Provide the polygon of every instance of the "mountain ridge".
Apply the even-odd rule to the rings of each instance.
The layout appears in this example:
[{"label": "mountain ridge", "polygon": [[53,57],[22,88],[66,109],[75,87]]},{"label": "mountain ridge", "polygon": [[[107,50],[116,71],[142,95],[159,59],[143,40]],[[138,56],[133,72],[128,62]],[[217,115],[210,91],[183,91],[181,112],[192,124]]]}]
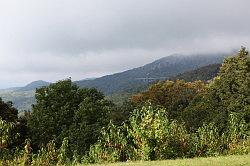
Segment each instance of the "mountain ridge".
[{"label": "mountain ridge", "polygon": [[81,81],[77,81],[75,82],[78,86],[83,87],[91,87],[96,88],[101,91],[106,95],[110,95],[116,92],[122,92],[127,91],[136,90],[145,85],[153,81],[167,79],[171,77],[182,73],[186,71],[194,70],[200,67],[216,63],[221,63],[226,56],[226,54],[204,54],[190,55],[184,56],[175,54],[170,56],[164,57],[147,64],[143,66],[132,69],[122,72],[104,76],[93,80]]},{"label": "mountain ridge", "polygon": [[[209,78],[216,73],[214,68],[210,70],[210,67],[204,68],[197,72],[197,71],[192,72],[192,71],[208,65],[215,64],[221,64],[226,54],[199,54],[197,55],[184,56],[178,55],[174,55],[161,58],[145,65],[118,73],[116,73],[97,78],[88,79],[84,79],[79,81],[75,81],[76,84],[81,87],[92,88],[96,88],[107,96],[110,96],[114,94],[129,93],[135,93],[143,90],[148,87],[148,85],[153,83],[159,80],[163,80],[175,78],[180,78],[189,75],[190,78],[194,79],[199,76],[200,78],[205,79],[207,74]],[[30,110],[32,105],[35,101],[35,89],[43,86],[47,86],[52,83],[40,80],[38,80],[30,83],[23,87],[11,88],[9,90],[0,90],[0,96],[6,101],[13,101],[15,107],[16,107],[20,110]],[[202,72],[209,71],[203,76],[201,76],[200,71]],[[185,73],[184,76],[180,74]]]}]

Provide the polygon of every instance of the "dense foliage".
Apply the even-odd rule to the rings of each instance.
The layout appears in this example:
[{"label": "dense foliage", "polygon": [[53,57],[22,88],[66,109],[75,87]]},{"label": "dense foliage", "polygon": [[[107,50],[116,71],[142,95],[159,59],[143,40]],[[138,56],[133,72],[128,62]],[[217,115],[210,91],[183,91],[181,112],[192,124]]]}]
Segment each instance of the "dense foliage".
[{"label": "dense foliage", "polygon": [[250,58],[248,52],[243,47],[237,56],[225,59],[225,60],[220,70],[219,74],[210,85],[209,90],[209,97],[214,102],[210,103],[217,107],[216,112],[223,112],[227,113],[230,112],[234,112],[242,114],[248,123],[250,120],[250,87]]},{"label": "dense foliage", "polygon": [[78,153],[82,154],[89,149],[89,146],[97,140],[100,129],[108,123],[108,115],[111,110],[113,104],[106,100],[105,101],[103,94],[94,89],[81,89],[77,86],[70,80],[63,80],[65,81],[60,81],[47,87],[44,87],[36,91],[36,103],[33,107],[33,111],[29,119],[28,123],[31,133],[32,144],[37,148],[47,144],[50,140],[54,140],[57,147],[60,146],[64,138],[68,137],[70,141],[72,153],[75,149]]},{"label": "dense foliage", "polygon": [[17,111],[10,103],[0,102],[0,160],[3,165],[71,165],[79,163],[99,163],[138,160],[156,160],[232,154],[245,154],[250,152],[249,126],[250,122],[250,58],[246,49],[242,48],[237,55],[227,58],[222,65],[217,77],[208,82],[199,81],[187,82],[183,80],[169,81],[161,81],[151,86],[145,91],[137,94],[122,104],[115,105],[102,94],[95,89],[80,88],[69,79],[58,82],[36,90],[36,102],[33,106],[31,113],[26,113],[21,117],[17,117]]},{"label": "dense foliage", "polygon": [[84,158],[84,162],[96,163],[111,162],[134,160],[150,160],[171,159],[179,157],[210,156],[226,153],[232,153],[234,152],[245,153],[249,152],[249,142],[246,140],[247,132],[245,121],[233,114],[230,114],[229,119],[229,128],[222,133],[219,133],[218,128],[212,123],[205,124],[199,128],[195,133],[189,133],[185,128],[183,124],[181,124],[174,120],[169,120],[166,116],[167,110],[160,108],[155,108],[150,105],[148,105],[134,111],[129,120],[129,121],[122,126],[116,126],[111,123],[106,129],[102,131],[102,135],[97,143],[91,147],[89,154]]},{"label": "dense foliage", "polygon": [[14,108],[11,102],[6,102],[8,103],[3,102],[0,97],[0,159],[4,158],[6,159],[11,158],[11,157],[15,152],[15,148],[19,148],[19,147],[23,146],[23,143],[26,138],[28,130],[27,129],[27,125],[25,117],[18,117],[18,110]]},{"label": "dense foliage", "polygon": [[149,101],[153,104],[155,105],[159,105],[164,107],[167,108],[169,116],[172,119],[176,119],[184,110],[194,98],[197,95],[203,92],[205,88],[205,86],[204,82],[200,81],[190,82],[186,82],[182,80],[178,80],[175,82],[171,81],[159,82],[153,85],[146,91],[133,96],[132,96],[131,100],[135,103],[140,105],[144,103],[145,101]]},{"label": "dense foliage", "polygon": [[218,76],[213,79],[207,86],[206,90],[203,94],[197,95],[190,105],[186,108],[184,118],[186,123],[192,128],[196,128],[200,126],[203,122],[208,121],[212,121],[218,126],[220,130],[226,129],[228,125],[227,122],[229,114],[233,112],[244,118],[248,124],[250,120],[250,71],[250,58],[247,51],[243,47],[237,56],[235,56],[225,59],[225,60],[220,69]]}]

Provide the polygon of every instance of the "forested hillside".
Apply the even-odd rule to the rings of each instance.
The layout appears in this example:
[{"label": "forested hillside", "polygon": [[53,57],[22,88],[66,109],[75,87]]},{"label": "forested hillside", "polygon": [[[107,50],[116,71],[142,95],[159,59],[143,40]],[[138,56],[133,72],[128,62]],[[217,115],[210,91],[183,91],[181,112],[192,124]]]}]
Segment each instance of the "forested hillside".
[{"label": "forested hillside", "polygon": [[132,69],[127,71],[106,76],[92,80],[82,81],[75,82],[81,87],[92,87],[96,88],[104,93],[104,94],[109,95],[120,92],[129,92],[141,90],[141,88],[151,82],[154,82],[158,80],[165,80],[171,77],[184,72],[197,69],[197,68],[211,64],[221,63],[225,55],[223,54],[211,54],[189,55],[180,55],[176,54],[162,58],[151,63],[138,68]]},{"label": "forested hillside", "polygon": [[[188,80],[196,76],[210,81],[195,80],[190,82],[183,80],[164,80],[156,82],[143,91],[132,95],[129,99],[118,105],[107,99],[103,93],[94,88],[81,88],[69,79],[58,81],[49,85],[36,89],[35,96],[35,102],[31,112],[26,112],[18,117],[18,111],[11,102],[5,102],[0,99],[0,164],[5,165],[72,165],[116,162],[162,160],[183,158],[208,157],[223,155],[241,155],[250,153],[249,127],[250,123],[250,57],[247,50],[243,46],[237,55],[225,58],[217,75],[215,74],[219,65],[214,65],[207,76],[203,76],[200,72],[211,68],[205,67],[188,73]],[[216,76],[210,80],[212,74]]]},{"label": "forested hillside", "polygon": [[[178,80],[193,81],[200,80],[205,81],[205,82],[210,80],[217,76],[218,73],[221,66],[221,64],[213,64],[198,68],[194,70],[188,71],[185,72],[169,78],[169,80],[173,80],[174,81],[180,79]],[[146,83],[139,88],[135,91],[120,92],[114,93],[111,95],[107,96],[107,98],[111,100],[115,103],[119,105],[125,100],[128,100],[132,95],[142,91],[144,91],[151,85],[161,80],[155,80],[154,82],[150,82]]]}]

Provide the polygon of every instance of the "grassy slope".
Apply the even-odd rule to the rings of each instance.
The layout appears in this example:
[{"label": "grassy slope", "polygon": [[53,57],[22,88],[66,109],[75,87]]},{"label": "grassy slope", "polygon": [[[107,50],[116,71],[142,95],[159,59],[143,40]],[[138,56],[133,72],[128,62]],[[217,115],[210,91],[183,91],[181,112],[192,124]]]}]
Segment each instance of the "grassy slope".
[{"label": "grassy slope", "polygon": [[154,166],[152,165],[161,166],[250,166],[250,154],[248,155],[243,155],[225,156],[215,157],[203,158],[185,159],[169,160],[159,161],[139,162],[133,162],[119,163],[96,165],[90,165],[93,166],[101,166],[105,165],[110,166]]}]

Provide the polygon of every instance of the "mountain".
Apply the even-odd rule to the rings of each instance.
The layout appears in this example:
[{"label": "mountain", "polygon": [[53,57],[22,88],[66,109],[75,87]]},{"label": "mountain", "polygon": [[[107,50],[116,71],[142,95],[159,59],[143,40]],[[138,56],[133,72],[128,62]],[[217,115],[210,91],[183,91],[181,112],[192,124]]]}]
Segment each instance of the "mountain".
[{"label": "mountain", "polygon": [[[217,76],[218,73],[221,66],[221,64],[212,64],[198,68],[194,70],[188,71],[185,72],[169,78],[169,80],[173,80],[174,81],[178,79],[184,80],[188,82],[196,81],[197,80],[208,81],[212,79]],[[136,92],[118,92],[111,95],[107,96],[107,100],[108,99],[112,101],[116,104],[121,105],[123,102],[124,101],[131,97],[131,95],[138,93]],[[141,86],[141,91],[143,91],[147,89],[150,85],[154,84],[154,82],[151,82],[146,85],[142,87]]]},{"label": "mountain", "polygon": [[35,90],[36,88],[40,88],[44,86],[47,86],[52,83],[41,80],[37,80],[39,81],[34,81],[30,83],[25,86],[18,89],[18,91],[26,91]]},{"label": "mountain", "polygon": [[126,92],[139,91],[149,84],[158,80],[164,80],[187,71],[195,70],[200,67],[210,65],[210,64],[221,63],[225,57],[225,54],[208,54],[186,55],[187,56],[175,54],[170,56],[165,57],[143,66],[119,73],[114,74],[105,76],[91,80],[85,80],[76,82],[78,86],[85,87],[92,87],[96,88],[102,92],[107,95],[111,95],[118,92]]},{"label": "mountain", "polygon": [[[132,94],[143,90],[147,88],[149,84],[151,84],[158,80],[173,79],[184,79],[188,81],[199,79],[204,80],[208,80],[214,77],[218,71],[219,64],[224,60],[225,54],[202,54],[198,55],[190,55],[186,56],[180,55],[173,55],[162,58],[146,65],[119,73],[114,74],[105,76],[98,78],[94,78],[77,81],[75,83],[81,87],[92,87],[96,88],[101,91],[111,99],[115,99],[118,103],[122,99],[126,98]],[[51,83],[40,80],[31,82],[31,83],[23,87],[12,88],[0,90],[0,97],[2,97],[4,101],[13,101],[15,107],[21,110],[31,110],[31,105],[35,103],[35,89],[43,86],[47,86]]]}]

